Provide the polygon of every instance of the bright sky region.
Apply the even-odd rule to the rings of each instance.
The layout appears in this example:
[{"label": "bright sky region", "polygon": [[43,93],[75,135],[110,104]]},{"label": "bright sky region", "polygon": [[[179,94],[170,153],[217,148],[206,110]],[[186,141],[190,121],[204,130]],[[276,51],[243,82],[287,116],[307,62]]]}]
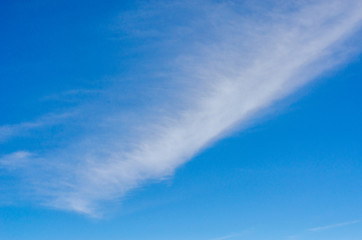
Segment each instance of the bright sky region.
[{"label": "bright sky region", "polygon": [[52,0],[5,0],[0,3],[0,180],[0,240],[7,240],[82,240],[225,240],[362,240],[362,67],[362,0],[278,1],[237,1],[189,0],[170,1]]}]

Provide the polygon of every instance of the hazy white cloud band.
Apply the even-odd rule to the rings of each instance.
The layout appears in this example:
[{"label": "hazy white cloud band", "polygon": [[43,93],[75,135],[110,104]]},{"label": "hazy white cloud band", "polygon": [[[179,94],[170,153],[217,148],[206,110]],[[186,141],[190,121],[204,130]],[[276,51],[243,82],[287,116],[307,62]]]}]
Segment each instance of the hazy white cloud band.
[{"label": "hazy white cloud band", "polygon": [[[350,55],[356,53],[358,49],[345,48],[346,41],[352,44],[354,34],[360,29],[362,17],[362,1],[308,1],[302,4],[288,6],[280,4],[280,8],[262,9],[254,10],[266,15],[257,18],[252,14],[238,13],[237,5],[232,2],[225,4],[208,3],[206,8],[200,3],[191,6],[200,8],[204,15],[182,30],[188,33],[201,24],[213,38],[207,40],[202,38],[201,33],[190,38],[202,40],[194,42],[189,51],[184,54],[180,53],[178,60],[174,62],[181,71],[177,79],[185,84],[182,93],[177,93],[180,100],[171,111],[157,111],[158,116],[150,120],[137,120],[144,127],[135,134],[124,133],[117,129],[120,122],[113,123],[107,128],[112,134],[100,133],[105,129],[84,134],[83,139],[72,143],[67,147],[33,153],[28,153],[22,148],[20,153],[13,153],[3,157],[4,166],[10,166],[13,157],[15,162],[22,162],[21,167],[32,169],[27,178],[32,184],[34,194],[41,196],[43,203],[59,208],[91,214],[95,214],[103,201],[118,199],[128,191],[150,180],[158,180],[172,175],[175,169],[189,160],[203,149],[235,129],[263,109],[286,96],[327,70],[347,60]],[[182,9],[182,2],[178,2],[174,7]],[[23,166],[26,161],[30,162],[33,166]],[[13,174],[24,174],[23,170]],[[102,139],[95,142],[89,139]]]}]

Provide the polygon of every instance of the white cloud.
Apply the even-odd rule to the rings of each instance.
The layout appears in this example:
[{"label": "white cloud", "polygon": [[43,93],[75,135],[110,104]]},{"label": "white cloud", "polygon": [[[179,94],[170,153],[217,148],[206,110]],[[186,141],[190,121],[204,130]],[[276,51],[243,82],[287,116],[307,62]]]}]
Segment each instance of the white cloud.
[{"label": "white cloud", "polygon": [[27,165],[27,161],[31,158],[32,154],[30,152],[24,151],[18,151],[7,155],[2,156],[2,157],[0,160],[0,166],[6,167],[8,169],[17,169],[19,168]]},{"label": "white cloud", "polygon": [[17,124],[11,124],[0,126],[0,144],[9,140],[15,137],[25,135],[32,131],[59,124],[63,122],[73,114],[71,113],[62,113],[60,114],[49,114],[42,117],[33,121],[25,122]]},{"label": "white cloud", "polygon": [[[201,14],[188,25],[176,28],[176,36],[181,36],[183,32],[190,35],[188,42],[191,50],[174,61],[178,81],[184,83],[181,93],[177,93],[181,100],[176,104],[170,101],[174,109],[155,113],[152,118],[140,119],[131,123],[128,131],[123,132],[127,125],[120,126],[120,120],[103,112],[102,106],[95,106],[89,114],[102,117],[107,124],[93,125],[96,129],[82,136],[83,140],[70,143],[69,147],[44,151],[34,161],[38,162],[37,168],[28,167],[39,174],[31,174],[33,178],[34,194],[43,195],[43,203],[58,208],[90,214],[95,214],[103,201],[118,199],[132,189],[137,187],[149,180],[161,180],[172,175],[176,168],[188,161],[199,152],[235,129],[262,110],[291,93],[325,71],[349,58],[342,43],[361,27],[362,13],[362,3],[358,1],[326,1],[310,4],[301,4],[292,9],[280,4],[279,7],[258,9],[257,15],[241,13],[231,9],[237,7],[235,3],[221,5],[209,2],[205,8],[200,2],[192,7],[198,7]],[[178,2],[174,7],[182,11],[183,2]],[[131,130],[137,124],[141,126],[133,134]],[[202,33],[197,32],[204,29]]]},{"label": "white cloud", "polygon": [[315,232],[323,231],[327,230],[341,227],[350,225],[359,223],[361,221],[357,220],[352,221],[346,222],[345,222],[329,225],[316,227],[308,229],[308,231]]},{"label": "white cloud", "polygon": [[213,240],[220,240],[233,239],[237,237],[239,237],[243,235],[241,234],[229,234],[231,235],[227,235],[220,237],[212,239]]}]

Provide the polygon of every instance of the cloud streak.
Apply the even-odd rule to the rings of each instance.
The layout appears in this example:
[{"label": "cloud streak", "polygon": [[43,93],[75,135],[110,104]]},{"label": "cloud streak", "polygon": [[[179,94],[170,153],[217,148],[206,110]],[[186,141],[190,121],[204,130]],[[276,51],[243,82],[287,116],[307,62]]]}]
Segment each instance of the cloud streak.
[{"label": "cloud streak", "polygon": [[60,114],[48,114],[40,118],[33,121],[25,122],[17,124],[11,124],[0,126],[0,143],[5,142],[13,138],[20,136],[25,135],[31,132],[32,131],[60,124],[63,123],[68,117],[69,119],[72,114],[73,113],[64,113]]},{"label": "cloud streak", "polygon": [[307,230],[313,232],[318,232],[327,230],[337,228],[346,226],[356,224],[360,222],[359,220],[357,220],[353,221],[345,222],[329,225],[317,227],[311,228]]},{"label": "cloud streak", "polygon": [[[102,107],[94,107],[91,112],[98,115],[102,122],[94,125],[95,131],[86,132],[67,147],[47,150],[32,154],[20,150],[21,159],[28,157],[29,165],[22,164],[18,174],[27,176],[32,184],[34,194],[42,197],[42,203],[54,207],[92,215],[97,213],[103,202],[121,198],[129,191],[151,180],[161,180],[172,175],[176,169],[204,149],[236,129],[266,108],[288,95],[326,71],[348,59],[351,53],[346,53],[345,42],[361,27],[362,13],[362,5],[360,1],[322,1],[311,4],[286,5],[276,4],[273,9],[267,6],[257,9],[255,13],[239,13],[237,3],[219,4],[208,2],[206,7],[200,2],[192,6],[198,12],[187,26],[180,26],[170,30],[177,37],[187,33],[187,44],[182,46],[177,58],[171,61],[174,67],[171,83],[184,85],[177,93],[177,101],[163,98],[162,110],[156,111],[152,108],[147,116],[139,112],[135,114],[146,119],[125,122],[117,117],[123,113],[121,109],[110,114],[102,111]],[[188,2],[179,2],[174,5],[154,9],[181,11],[187,6]],[[19,154],[9,154],[0,161],[10,163],[12,158],[19,158]],[[166,47],[170,46],[166,37],[162,43]]]},{"label": "cloud streak", "polygon": [[215,238],[211,239],[212,240],[220,240],[233,239],[239,237],[240,237],[244,234],[240,234],[240,233],[238,234],[231,234]]}]

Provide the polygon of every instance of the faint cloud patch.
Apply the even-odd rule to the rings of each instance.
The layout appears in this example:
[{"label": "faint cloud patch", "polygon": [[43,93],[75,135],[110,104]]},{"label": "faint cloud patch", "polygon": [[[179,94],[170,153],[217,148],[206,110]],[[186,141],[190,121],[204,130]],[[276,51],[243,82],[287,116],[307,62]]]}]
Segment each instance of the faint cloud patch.
[{"label": "faint cloud patch", "polygon": [[0,126],[0,144],[3,142],[10,140],[12,138],[25,135],[31,131],[32,130],[34,130],[52,126],[55,125],[63,123],[64,121],[74,115],[74,113],[68,112],[69,113],[53,114],[49,114],[45,115],[34,121],[28,122],[24,122],[16,124],[12,124],[4,125]]},{"label": "faint cloud patch", "polygon": [[318,232],[327,230],[337,228],[346,226],[355,224],[360,223],[360,220],[355,220],[353,221],[345,222],[334,224],[323,226],[316,227],[308,229],[308,231],[313,232]]}]

